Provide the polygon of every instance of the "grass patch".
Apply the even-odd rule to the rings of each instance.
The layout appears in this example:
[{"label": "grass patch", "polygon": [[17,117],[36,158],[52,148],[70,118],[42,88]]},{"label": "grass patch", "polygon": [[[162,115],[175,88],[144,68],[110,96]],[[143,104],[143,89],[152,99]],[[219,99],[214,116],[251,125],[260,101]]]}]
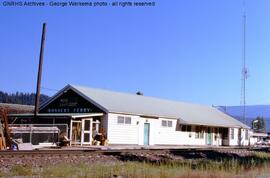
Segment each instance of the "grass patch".
[{"label": "grass patch", "polygon": [[133,178],[137,177],[146,178],[170,178],[193,177],[199,178],[204,177],[233,177],[237,175],[241,177],[254,177],[259,175],[266,174],[270,171],[269,167],[270,165],[269,163],[261,167],[253,166],[249,169],[245,169],[245,166],[241,165],[239,161],[235,160],[226,160],[222,162],[218,162],[205,160],[187,161],[188,162],[178,161],[158,164],[133,162],[129,162],[121,163],[114,165],[88,165],[82,164],[74,166],[75,165],[59,165],[45,168],[40,174],[41,177],[75,177],[82,178],[86,177],[97,178],[102,178],[115,177],[119,176]]},{"label": "grass patch", "polygon": [[32,170],[31,168],[27,166],[16,165],[12,167],[10,171],[12,176],[32,176],[33,174]]},{"label": "grass patch", "polygon": [[0,172],[0,177],[4,177],[5,175],[5,173],[1,171]]},{"label": "grass patch", "polygon": [[238,177],[270,177],[270,153],[258,153],[254,154],[253,156],[240,157],[236,158],[225,158],[213,160],[214,159],[195,159],[175,160],[171,160],[154,163],[148,162],[124,162],[105,164],[99,164],[95,163],[91,164],[62,164],[46,166],[38,169],[25,166],[16,166],[12,167],[10,176],[31,176],[35,175],[39,177],[63,177],[86,178],[88,177],[93,178],[104,178],[121,176],[131,178],[177,178],[188,177],[192,178],[215,177],[225,178]]}]

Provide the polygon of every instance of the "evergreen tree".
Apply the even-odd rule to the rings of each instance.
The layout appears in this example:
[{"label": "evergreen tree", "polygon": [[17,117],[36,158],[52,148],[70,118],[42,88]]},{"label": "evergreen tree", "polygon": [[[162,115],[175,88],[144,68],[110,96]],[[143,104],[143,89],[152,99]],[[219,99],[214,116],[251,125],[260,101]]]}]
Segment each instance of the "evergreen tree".
[{"label": "evergreen tree", "polygon": [[[35,94],[33,93],[24,93],[20,92],[12,93],[11,94],[1,91],[0,92],[0,103],[6,103],[19,104],[30,105],[34,105],[35,103]],[[49,99],[49,96],[42,94],[40,96],[40,104],[44,103],[45,102]]]},{"label": "evergreen tree", "polygon": [[265,132],[266,131],[264,119],[263,117],[258,117],[260,116],[256,117],[252,122],[252,128],[254,131],[261,132]]}]

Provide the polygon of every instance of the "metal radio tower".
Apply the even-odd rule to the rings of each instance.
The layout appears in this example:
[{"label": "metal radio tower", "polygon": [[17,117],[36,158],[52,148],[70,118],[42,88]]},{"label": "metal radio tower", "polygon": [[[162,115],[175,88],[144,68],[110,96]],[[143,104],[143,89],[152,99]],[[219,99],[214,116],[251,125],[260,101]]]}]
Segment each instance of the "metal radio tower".
[{"label": "metal radio tower", "polygon": [[242,106],[242,119],[245,124],[247,124],[246,121],[246,81],[248,77],[248,70],[246,66],[246,17],[245,4],[245,0],[243,2],[243,10],[242,23],[243,27],[242,48],[242,75],[241,96],[241,103],[240,103]]}]

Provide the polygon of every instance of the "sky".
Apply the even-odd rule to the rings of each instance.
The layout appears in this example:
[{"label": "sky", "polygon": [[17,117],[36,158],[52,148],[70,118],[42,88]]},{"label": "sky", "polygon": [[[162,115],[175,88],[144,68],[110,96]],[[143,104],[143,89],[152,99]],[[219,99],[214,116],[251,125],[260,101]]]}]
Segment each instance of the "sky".
[{"label": "sky", "polygon": [[[130,93],[142,92],[147,96],[210,105],[239,105],[241,96],[242,38],[243,34],[242,19],[243,0],[237,0],[156,0],[155,7],[6,7],[0,0],[0,90],[7,92],[35,92],[42,26],[43,21],[47,23],[42,80],[42,93],[51,96],[67,84],[73,84]],[[246,30],[246,61],[249,72],[246,87],[246,101],[247,105],[260,104],[270,104],[270,84],[269,80],[270,72],[269,68],[270,64],[270,10],[270,0],[253,1],[246,0],[246,13],[247,17]]]}]

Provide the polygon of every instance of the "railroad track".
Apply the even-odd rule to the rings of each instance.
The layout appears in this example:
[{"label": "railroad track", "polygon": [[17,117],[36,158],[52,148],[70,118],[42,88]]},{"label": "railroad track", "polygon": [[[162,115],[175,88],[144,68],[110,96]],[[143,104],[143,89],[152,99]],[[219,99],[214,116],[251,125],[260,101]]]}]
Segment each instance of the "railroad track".
[{"label": "railroad track", "polygon": [[37,155],[41,156],[52,155],[71,155],[69,156],[76,155],[94,155],[98,154],[109,155],[115,155],[123,153],[156,153],[161,152],[182,153],[196,153],[200,152],[202,153],[207,152],[211,152],[232,153],[239,153],[248,152],[263,151],[270,152],[270,148],[224,148],[221,147],[217,148],[184,148],[178,149],[180,148],[172,149],[174,148],[166,149],[109,149],[105,150],[91,149],[53,149],[43,150],[21,151],[0,151],[0,158],[3,157],[10,156],[8,157],[23,156],[32,156]]}]

